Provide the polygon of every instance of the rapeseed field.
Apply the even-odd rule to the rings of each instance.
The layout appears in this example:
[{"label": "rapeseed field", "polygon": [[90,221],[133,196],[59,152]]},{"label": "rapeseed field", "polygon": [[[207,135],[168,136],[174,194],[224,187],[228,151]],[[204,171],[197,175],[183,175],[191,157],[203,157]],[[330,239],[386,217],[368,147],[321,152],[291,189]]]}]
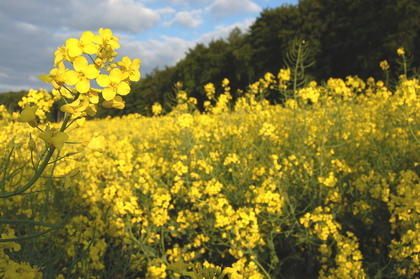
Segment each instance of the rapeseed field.
[{"label": "rapeseed field", "polygon": [[[282,104],[270,104],[263,96],[270,89],[282,94],[288,87],[291,71],[283,68],[277,76],[270,74],[253,84],[233,103],[228,80],[222,81],[223,92],[216,92],[214,84],[203,85],[208,99],[204,104],[205,112],[196,110],[197,102],[177,84],[177,103],[171,112],[163,115],[160,103],[153,106],[153,118],[135,114],[119,117],[86,121],[84,117],[95,114],[96,105],[119,109],[125,107],[122,97],[130,92],[130,82],[139,80],[140,60],[126,57],[115,63],[118,41],[109,29],[99,29],[99,35],[85,32],[80,39],[72,39],[56,52],[56,68],[40,78],[53,85],[54,91],[31,90],[21,103],[22,113],[10,113],[1,105],[0,218],[0,274],[5,278],[416,278],[420,273],[420,110],[420,80],[402,75],[392,91],[382,81],[362,80],[356,76],[343,80],[332,78],[322,84],[311,82]],[[61,107],[64,117],[60,123],[43,123],[54,101],[68,99]],[[94,78],[102,90],[93,89],[90,83]],[[75,70],[67,69],[64,63],[70,63]],[[401,48],[397,55],[405,56]]]}]

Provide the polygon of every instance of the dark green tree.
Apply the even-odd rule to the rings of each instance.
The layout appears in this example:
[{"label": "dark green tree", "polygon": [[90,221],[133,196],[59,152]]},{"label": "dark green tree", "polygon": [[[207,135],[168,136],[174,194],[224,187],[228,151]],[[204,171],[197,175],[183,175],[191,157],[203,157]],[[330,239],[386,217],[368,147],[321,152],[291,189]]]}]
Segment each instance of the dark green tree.
[{"label": "dark green tree", "polygon": [[250,33],[247,40],[252,49],[251,66],[254,70],[255,76],[252,76],[254,80],[259,78],[267,72],[277,74],[283,63],[285,55],[288,50],[291,41],[295,39],[299,35],[298,31],[301,24],[298,7],[289,5],[279,7],[279,8],[262,11],[260,16],[250,28]]}]

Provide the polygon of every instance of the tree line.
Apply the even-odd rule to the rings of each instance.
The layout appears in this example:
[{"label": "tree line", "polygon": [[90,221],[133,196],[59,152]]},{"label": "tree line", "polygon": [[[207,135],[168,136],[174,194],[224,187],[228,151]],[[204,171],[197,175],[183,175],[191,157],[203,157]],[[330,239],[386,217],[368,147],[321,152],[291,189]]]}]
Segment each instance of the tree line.
[{"label": "tree line", "polygon": [[224,78],[229,79],[233,95],[237,89],[245,90],[247,86],[260,78],[267,72],[277,74],[280,68],[284,67],[287,54],[296,40],[304,41],[311,54],[307,59],[313,60],[313,66],[307,69],[305,74],[311,78],[320,82],[331,77],[344,78],[349,75],[357,75],[364,79],[371,77],[378,79],[384,79],[383,71],[379,66],[380,61],[387,60],[391,67],[391,71],[398,72],[398,67],[396,50],[401,47],[410,55],[412,74],[418,74],[415,65],[420,65],[420,2],[408,0],[300,0],[297,5],[283,5],[277,8],[263,10],[245,34],[236,27],[226,39],[213,40],[207,45],[200,43],[186,53],[185,58],[173,66],[167,66],[163,69],[156,69],[132,85],[132,93],[125,96],[126,108],[121,111],[116,110],[112,111],[108,110],[98,113],[103,116],[107,112],[113,115],[132,113],[150,114],[150,109],[153,103],[160,102],[168,112],[174,93],[174,84],[180,81],[189,96],[197,98],[199,105],[205,98],[204,85],[212,81],[221,93],[221,83]]}]

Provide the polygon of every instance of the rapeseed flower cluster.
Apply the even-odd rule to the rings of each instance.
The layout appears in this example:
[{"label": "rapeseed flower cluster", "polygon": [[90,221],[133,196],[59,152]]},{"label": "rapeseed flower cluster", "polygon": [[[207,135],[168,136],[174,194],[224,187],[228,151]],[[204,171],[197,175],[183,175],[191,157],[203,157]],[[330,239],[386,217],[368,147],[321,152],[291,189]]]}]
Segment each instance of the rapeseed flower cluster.
[{"label": "rapeseed flower cluster", "polygon": [[[96,105],[100,102],[99,93],[102,97],[102,106],[109,108],[115,108],[120,109],[124,108],[124,103],[121,96],[127,95],[130,91],[130,82],[138,81],[140,78],[139,66],[140,68],[140,59],[131,59],[125,55],[120,61],[114,61],[118,54],[116,51],[120,46],[118,42],[118,38],[114,36],[111,30],[100,28],[99,35],[95,35],[90,31],[84,32],[79,39],[75,38],[71,38],[55,52],[54,66],[49,75],[44,75],[38,76],[44,81],[52,84],[55,90],[59,91],[62,96],[69,96],[73,97],[73,101],[62,106],[61,110],[77,117],[88,115],[92,116],[96,114]],[[104,89],[98,89],[91,86],[93,81]],[[71,65],[73,69],[67,67],[67,63]],[[94,62],[89,65],[89,60]],[[105,72],[101,74],[101,69]]]}]

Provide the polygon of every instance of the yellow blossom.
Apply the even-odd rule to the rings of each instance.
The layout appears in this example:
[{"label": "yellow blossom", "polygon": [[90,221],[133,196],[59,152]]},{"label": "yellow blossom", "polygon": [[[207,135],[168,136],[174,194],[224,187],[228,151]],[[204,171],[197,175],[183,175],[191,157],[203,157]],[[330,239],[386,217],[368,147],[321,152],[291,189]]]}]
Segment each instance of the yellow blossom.
[{"label": "yellow blossom", "polygon": [[82,142],[83,145],[94,151],[102,151],[104,148],[105,142],[105,138],[104,136],[100,136],[96,134],[95,134],[88,140],[86,140]]},{"label": "yellow blossom", "polygon": [[161,114],[162,112],[162,107],[159,103],[155,102],[152,106],[152,112],[154,116],[157,116]]},{"label": "yellow blossom", "polygon": [[88,65],[88,62],[86,58],[82,56],[79,56],[73,60],[73,66],[75,70],[70,70],[65,73],[64,80],[68,85],[75,85],[78,92],[83,93],[87,93],[90,88],[90,80],[97,78],[100,73],[98,69],[92,64]]},{"label": "yellow blossom", "polygon": [[125,103],[122,98],[121,96],[116,96],[112,99],[107,101],[102,102],[102,106],[105,108],[109,108],[122,109],[125,107]]},{"label": "yellow blossom", "polygon": [[93,43],[95,36],[91,31],[86,31],[81,35],[80,40],[79,40],[75,38],[71,38],[66,41],[66,46],[68,53],[69,57],[75,57],[79,56],[84,53],[88,54],[92,54],[96,53],[98,49],[98,45],[97,45]]},{"label": "yellow blossom", "polygon": [[97,78],[97,83],[101,86],[106,88],[102,91],[102,95],[105,100],[108,101],[112,100],[117,94],[122,95],[127,95],[130,91],[130,87],[127,82],[124,81],[127,75],[123,73],[120,69],[116,68],[112,69],[109,75],[100,74]]},{"label": "yellow blossom", "polygon": [[122,61],[117,63],[118,67],[119,65],[121,69],[123,72],[128,72],[129,75],[128,76],[129,80],[133,81],[137,81],[139,80],[141,75],[140,74],[139,69],[141,60],[139,59],[135,59],[131,61],[131,60],[129,57],[125,56],[122,59]]},{"label": "yellow blossom", "polygon": [[67,133],[58,131],[54,128],[50,128],[52,129],[48,129],[40,134],[39,137],[45,141],[49,147],[54,147],[58,149],[61,149],[64,145],[64,143],[68,140],[68,136]]},{"label": "yellow blossom", "polygon": [[102,44],[102,46],[110,45],[108,46],[110,46],[112,50],[118,49],[120,46],[118,42],[118,38],[114,36],[113,35],[112,31],[110,29],[106,29],[100,28],[98,32],[99,32],[100,36],[96,36],[95,40],[98,44]]},{"label": "yellow blossom", "polygon": [[18,121],[23,122],[27,122],[30,126],[35,127],[39,126],[36,120],[36,112],[38,108],[37,104],[33,106],[26,106],[24,110],[21,113],[18,119]]},{"label": "yellow blossom", "polygon": [[47,83],[52,83],[52,84],[55,89],[59,89],[63,84],[64,86],[65,78],[65,74],[67,70],[65,66],[63,61],[59,61],[61,62],[58,62],[58,67],[51,70],[49,75],[39,75],[38,77],[42,80]]},{"label": "yellow blossom", "polygon": [[380,65],[381,69],[385,71],[389,69],[390,67],[387,60],[384,60],[380,62]]}]

